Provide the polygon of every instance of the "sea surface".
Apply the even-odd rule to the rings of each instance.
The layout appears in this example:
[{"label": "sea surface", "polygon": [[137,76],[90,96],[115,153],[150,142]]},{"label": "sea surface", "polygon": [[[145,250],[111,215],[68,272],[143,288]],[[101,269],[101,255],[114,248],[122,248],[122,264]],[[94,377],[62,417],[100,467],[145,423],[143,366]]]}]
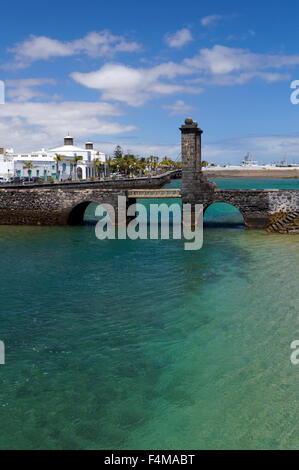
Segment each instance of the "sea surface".
[{"label": "sea surface", "polygon": [[[0,449],[299,449],[299,366],[292,365],[290,344],[299,338],[299,235],[268,234],[263,231],[246,231],[240,214],[230,206],[216,205],[207,210],[203,249],[197,252],[184,252],[184,242],[176,240],[97,240],[93,225],[78,227],[0,227],[0,339],[6,344],[6,365],[0,367]],[[299,188],[299,180],[274,180],[216,179],[218,186],[228,188]],[[87,217],[92,218],[94,207],[89,206]],[[171,187],[179,186],[180,181],[173,181]]]}]

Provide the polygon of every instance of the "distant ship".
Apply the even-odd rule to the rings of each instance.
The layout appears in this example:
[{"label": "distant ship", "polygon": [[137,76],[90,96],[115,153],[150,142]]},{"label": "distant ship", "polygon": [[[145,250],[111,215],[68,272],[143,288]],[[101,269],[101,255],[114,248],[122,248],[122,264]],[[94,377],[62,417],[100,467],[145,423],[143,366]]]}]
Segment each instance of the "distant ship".
[{"label": "distant ship", "polygon": [[277,170],[282,169],[280,170],[286,169],[285,170],[294,168],[295,169],[299,168],[299,164],[297,163],[290,164],[287,160],[287,154],[285,153],[282,160],[278,162],[274,163],[265,163],[259,164],[258,161],[253,159],[253,154],[248,152],[242,160],[240,165],[225,164],[222,166],[214,164],[210,165],[202,170],[207,171],[215,171],[223,169],[232,170]]},{"label": "distant ship", "polygon": [[242,167],[246,167],[259,166],[258,162],[253,160],[253,154],[249,153],[247,153],[247,154],[242,161],[241,165]]},{"label": "distant ship", "polygon": [[282,161],[276,164],[277,167],[288,167],[287,158],[287,153],[285,153],[285,154]]},{"label": "distant ship", "polygon": [[293,163],[294,164],[289,164],[287,160],[287,153],[285,153],[283,159],[283,160],[276,164],[276,167],[283,168],[288,168],[293,167],[297,168],[299,165],[299,164]]}]

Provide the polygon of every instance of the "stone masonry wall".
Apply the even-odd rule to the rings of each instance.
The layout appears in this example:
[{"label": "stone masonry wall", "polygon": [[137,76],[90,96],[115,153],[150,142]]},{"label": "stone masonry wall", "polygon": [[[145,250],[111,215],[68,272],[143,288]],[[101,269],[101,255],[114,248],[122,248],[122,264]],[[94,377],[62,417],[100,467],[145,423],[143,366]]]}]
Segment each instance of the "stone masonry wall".
[{"label": "stone masonry wall", "polygon": [[0,190],[0,224],[5,225],[18,224],[39,225],[63,225],[67,224],[70,213],[79,204],[92,202],[103,203],[108,203],[117,208],[118,195],[122,195],[126,196],[126,191],[122,190],[110,190],[88,189],[83,190],[75,189],[57,189],[53,188],[39,189],[25,189],[14,190],[8,189],[4,190]]},{"label": "stone masonry wall", "polygon": [[[184,125],[180,128],[181,132],[182,146],[182,199],[183,203],[196,204],[202,204],[205,211],[212,203],[222,202],[231,204],[240,210],[244,218],[247,228],[263,228],[276,227],[273,221],[278,219],[285,221],[289,224],[291,219],[297,221],[296,214],[299,209],[299,190],[221,190],[213,183],[209,181],[206,175],[202,172],[201,165],[201,139],[202,131],[198,126],[191,118],[187,118]],[[288,216],[285,220],[284,216]]]},{"label": "stone masonry wall", "polygon": [[[61,183],[56,184],[4,186],[0,187],[0,225],[17,225],[21,224],[32,225],[64,225],[69,223],[70,214],[75,207],[80,205],[73,214],[72,223],[80,223],[83,217],[84,211],[89,202],[108,203],[117,209],[118,196],[122,195],[126,196],[128,189],[155,189],[160,188],[170,181],[171,173],[151,178],[142,178],[117,180],[86,182]],[[133,199],[129,203],[134,204]]]},{"label": "stone masonry wall", "polygon": [[270,225],[274,215],[277,213],[286,213],[299,210],[299,190],[293,190],[222,190],[218,189],[213,192],[207,192],[197,196],[197,204],[203,204],[205,210],[210,205],[218,202],[231,204],[240,210],[244,218],[247,228],[266,228]]}]

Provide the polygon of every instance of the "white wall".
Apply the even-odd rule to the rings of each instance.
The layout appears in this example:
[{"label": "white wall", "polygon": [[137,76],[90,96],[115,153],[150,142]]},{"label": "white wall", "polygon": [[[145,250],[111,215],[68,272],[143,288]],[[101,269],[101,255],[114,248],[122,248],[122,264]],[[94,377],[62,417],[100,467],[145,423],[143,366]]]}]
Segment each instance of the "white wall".
[{"label": "white wall", "polygon": [[1,161],[0,159],[0,176],[6,178],[15,176],[14,175],[14,165],[13,161]]},{"label": "white wall", "polygon": [[[31,171],[31,177],[39,177],[43,179],[45,175],[46,170],[48,179],[50,176],[56,177],[56,161],[51,161],[45,159],[37,160],[32,159],[30,160],[14,160],[14,176],[28,177],[28,170],[23,168],[26,162],[31,161],[34,167]],[[67,179],[70,175],[70,163],[66,162],[59,163],[60,177],[62,179]],[[63,172],[63,163],[66,165],[65,172]]]}]

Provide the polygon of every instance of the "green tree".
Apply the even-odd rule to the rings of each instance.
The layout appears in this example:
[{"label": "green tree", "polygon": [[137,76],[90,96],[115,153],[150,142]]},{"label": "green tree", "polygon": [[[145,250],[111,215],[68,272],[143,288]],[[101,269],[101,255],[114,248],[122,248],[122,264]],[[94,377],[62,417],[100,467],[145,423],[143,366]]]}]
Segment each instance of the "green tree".
[{"label": "green tree", "polygon": [[96,169],[96,173],[98,178],[101,176],[101,172],[103,169],[103,163],[98,157],[96,158],[92,161],[93,166],[94,165]]},{"label": "green tree", "polygon": [[156,156],[152,156],[152,155],[146,159],[146,160],[148,164],[148,168],[149,166],[150,171],[155,173],[158,166],[159,158]]},{"label": "green tree", "polygon": [[124,173],[127,175],[131,175],[136,173],[136,165],[138,161],[138,159],[135,155],[131,154],[125,154],[123,158]]},{"label": "green tree", "polygon": [[76,155],[71,161],[71,162],[74,166],[75,180],[77,180],[77,168],[78,162],[82,160],[83,158],[82,156],[78,156]]},{"label": "green tree", "polygon": [[56,154],[55,155],[54,160],[56,163],[56,179],[58,182],[59,174],[59,163],[64,161],[64,157],[62,155]]},{"label": "green tree", "polygon": [[116,160],[123,157],[123,151],[121,147],[122,146],[117,145],[114,151],[114,159]]},{"label": "green tree", "polygon": [[24,163],[23,168],[24,170],[28,170],[28,174],[29,180],[30,182],[31,180],[32,169],[36,167],[34,166],[32,161],[27,161],[29,162]]},{"label": "green tree", "polygon": [[141,158],[140,158],[136,164],[136,173],[139,177],[140,176],[144,175],[147,167],[147,163],[145,158],[143,157]]},{"label": "green tree", "polygon": [[110,155],[106,163],[107,172],[107,176],[110,177],[111,171],[114,172],[114,171],[117,167],[117,162],[112,159]]},{"label": "green tree", "polygon": [[170,170],[176,168],[176,162],[175,162],[169,158],[165,156],[160,164],[160,167],[166,170]]}]

